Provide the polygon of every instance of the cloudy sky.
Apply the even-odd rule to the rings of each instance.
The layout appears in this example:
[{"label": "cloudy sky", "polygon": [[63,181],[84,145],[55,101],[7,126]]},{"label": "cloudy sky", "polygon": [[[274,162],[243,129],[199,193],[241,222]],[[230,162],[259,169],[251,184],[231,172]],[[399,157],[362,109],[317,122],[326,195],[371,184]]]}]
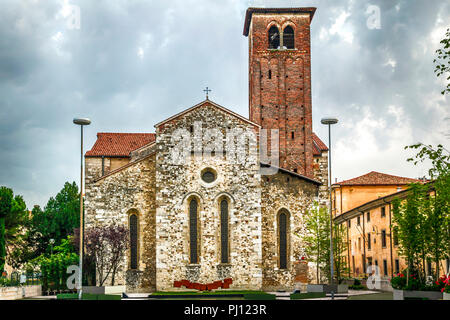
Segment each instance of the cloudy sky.
[{"label": "cloudy sky", "polygon": [[[322,116],[333,115],[341,120],[333,129],[333,175],[340,180],[354,177],[373,170],[403,176],[416,177],[426,175],[426,167],[416,167],[405,161],[410,155],[402,147],[418,141],[435,145],[440,143],[449,148],[449,99],[439,93],[446,84],[433,74],[434,53],[450,24],[450,2],[437,0],[335,1],[161,0],[68,0],[1,0],[0,21],[0,184],[12,187],[16,193],[23,195],[29,207],[35,204],[44,205],[50,196],[56,194],[66,181],[79,181],[79,128],[72,124],[73,116],[88,116],[93,124],[86,129],[85,143],[88,150],[95,141],[97,132],[154,132],[154,124],[204,99],[203,87],[212,87],[211,100],[248,117],[248,43],[242,32],[247,6],[285,7],[316,6],[317,10],[312,23],[312,65],[313,129],[326,142],[328,131],[319,123]],[[80,20],[75,14],[78,7]],[[376,20],[378,7],[380,20]]]}]

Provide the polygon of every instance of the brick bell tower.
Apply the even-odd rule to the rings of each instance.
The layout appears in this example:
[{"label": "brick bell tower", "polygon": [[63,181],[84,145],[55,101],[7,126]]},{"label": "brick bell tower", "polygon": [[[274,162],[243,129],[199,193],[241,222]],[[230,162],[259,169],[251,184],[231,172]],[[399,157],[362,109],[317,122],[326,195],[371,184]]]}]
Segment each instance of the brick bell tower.
[{"label": "brick bell tower", "polygon": [[289,170],[313,178],[312,106],[311,99],[311,66],[310,43],[310,25],[316,8],[249,8],[246,13],[244,33],[249,39],[249,119],[259,124],[265,129],[279,129],[279,140],[280,166]]}]

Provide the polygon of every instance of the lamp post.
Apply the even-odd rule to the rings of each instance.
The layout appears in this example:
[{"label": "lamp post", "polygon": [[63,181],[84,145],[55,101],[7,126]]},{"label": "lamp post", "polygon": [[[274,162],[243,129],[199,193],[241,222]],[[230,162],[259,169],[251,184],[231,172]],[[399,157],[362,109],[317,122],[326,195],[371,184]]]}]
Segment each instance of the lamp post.
[{"label": "lamp post", "polygon": [[334,301],[334,290],[333,286],[334,270],[333,244],[333,221],[332,210],[331,187],[332,175],[331,164],[331,125],[338,123],[338,119],[334,118],[321,118],[321,124],[328,125],[329,141],[329,153],[328,157],[329,165],[328,163],[329,171],[329,196],[330,204],[329,202],[330,218],[330,267],[331,275],[330,279],[331,291],[331,296]]},{"label": "lamp post", "polygon": [[49,242],[51,246],[51,255],[53,255],[53,246],[55,242],[55,239],[50,239]]},{"label": "lamp post", "polygon": [[80,125],[81,129],[81,158],[80,181],[80,233],[79,264],[79,300],[83,299],[82,298],[82,276],[83,246],[84,231],[83,229],[84,225],[83,208],[83,125],[88,125],[92,122],[87,118],[73,118],[73,124]]}]

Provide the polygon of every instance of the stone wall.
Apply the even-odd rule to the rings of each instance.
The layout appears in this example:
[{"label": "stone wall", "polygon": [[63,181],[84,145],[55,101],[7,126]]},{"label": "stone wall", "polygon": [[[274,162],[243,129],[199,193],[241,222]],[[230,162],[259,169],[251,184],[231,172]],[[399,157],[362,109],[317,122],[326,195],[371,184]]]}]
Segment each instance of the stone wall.
[{"label": "stone wall", "polygon": [[[157,164],[156,173],[157,195],[157,211],[156,215],[157,227],[157,290],[175,290],[172,282],[186,279],[201,283],[207,283],[230,277],[234,280],[230,288],[239,289],[257,290],[261,288],[261,218],[260,206],[261,194],[258,154],[253,154],[246,158],[244,164],[231,164],[226,157],[193,155],[184,165],[174,165],[171,160],[171,151],[173,147],[172,137],[175,130],[181,128],[188,130],[196,122],[202,122],[203,129],[217,128],[225,134],[228,128],[240,128],[244,130],[254,130],[255,126],[206,103],[205,104],[157,128]],[[199,247],[199,263],[194,265],[190,263],[189,244],[188,203],[193,196],[200,202],[198,231]],[[223,265],[220,259],[220,220],[219,201],[224,198],[229,201],[229,239],[230,255],[229,264]],[[201,171],[205,168],[212,168],[217,174],[217,179],[212,183],[205,183],[201,178]]]},{"label": "stone wall", "polygon": [[29,286],[11,287],[0,287],[0,300],[10,300],[23,299],[21,298],[40,296],[42,295],[42,289],[41,285],[27,285]]},{"label": "stone wall", "polygon": [[320,156],[315,154],[314,158],[314,162],[313,166],[314,174],[315,179],[316,179],[322,183],[319,189],[319,204],[322,206],[329,206],[329,202],[328,173],[328,151],[322,151]]},{"label": "stone wall", "polygon": [[95,158],[86,158],[86,185],[85,208],[85,223],[86,229],[101,224],[109,224],[114,221],[129,228],[129,216],[132,212],[138,215],[138,232],[139,236],[138,251],[139,268],[129,272],[129,250],[123,262],[115,284],[120,285],[125,284],[126,278],[133,279],[129,284],[128,292],[152,291],[155,287],[155,159],[155,154],[151,154],[146,157],[125,166],[119,170],[99,179],[99,170],[101,170],[101,159]]},{"label": "stone wall", "polygon": [[[306,232],[303,221],[305,214],[310,207],[316,197],[318,186],[302,179],[286,173],[279,172],[275,175],[262,177],[262,228],[263,248],[262,252],[263,270],[263,289],[268,291],[273,290],[290,290],[294,289],[296,282],[304,283],[308,282],[308,269],[307,264],[302,264],[302,257],[306,256],[301,238]],[[289,211],[288,240],[288,263],[286,269],[279,269],[279,233],[278,216],[282,209]]]}]

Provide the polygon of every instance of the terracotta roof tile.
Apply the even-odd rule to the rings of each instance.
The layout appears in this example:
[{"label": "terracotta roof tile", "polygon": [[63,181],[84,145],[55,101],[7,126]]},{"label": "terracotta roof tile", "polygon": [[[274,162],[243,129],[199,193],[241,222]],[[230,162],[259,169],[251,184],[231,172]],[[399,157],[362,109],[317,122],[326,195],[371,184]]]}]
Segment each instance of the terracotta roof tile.
[{"label": "terracotta roof tile", "polygon": [[341,185],[402,185],[416,182],[420,182],[420,180],[405,177],[401,177],[372,171],[364,175],[351,179],[342,181],[334,184]]},{"label": "terracotta roof tile", "polygon": [[328,148],[322,140],[314,133],[312,133],[313,147],[313,155],[321,155],[321,152],[324,151],[328,151]]},{"label": "terracotta roof tile", "polygon": [[151,142],[155,141],[155,133],[97,133],[97,139],[92,149],[84,154],[88,157],[104,156],[125,157],[129,157],[131,151],[133,151]]}]

